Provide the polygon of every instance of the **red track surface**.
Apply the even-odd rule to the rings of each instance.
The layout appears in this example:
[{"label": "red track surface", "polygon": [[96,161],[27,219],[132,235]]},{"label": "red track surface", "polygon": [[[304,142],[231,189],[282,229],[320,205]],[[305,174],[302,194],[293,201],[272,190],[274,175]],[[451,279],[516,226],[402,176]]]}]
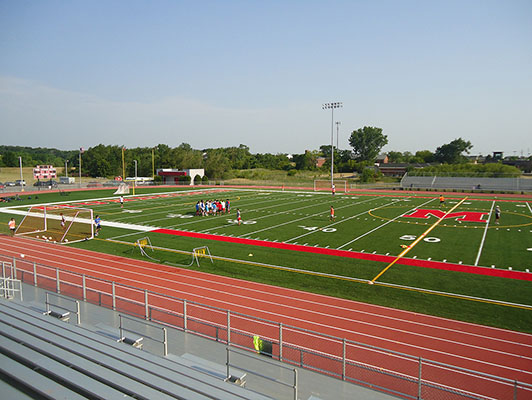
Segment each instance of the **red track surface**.
[{"label": "red track surface", "polygon": [[[282,323],[403,353],[527,383],[532,385],[532,335],[482,326],[351,301],[198,272],[41,242],[25,238],[0,235],[0,254],[10,257],[18,257],[24,252],[26,260],[125,284],[144,289]],[[10,259],[0,256],[4,262]]]}]

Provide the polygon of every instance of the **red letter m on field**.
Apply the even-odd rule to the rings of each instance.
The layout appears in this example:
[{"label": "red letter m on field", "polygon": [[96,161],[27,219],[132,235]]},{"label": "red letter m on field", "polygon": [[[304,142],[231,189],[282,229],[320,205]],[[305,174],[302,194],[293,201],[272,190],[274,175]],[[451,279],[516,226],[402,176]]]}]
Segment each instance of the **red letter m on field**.
[{"label": "red letter m on field", "polygon": [[445,219],[454,219],[463,221],[474,222],[485,222],[487,221],[481,217],[488,214],[488,212],[471,212],[467,211],[461,212],[456,212],[445,215],[445,212],[440,210],[422,209],[417,209],[411,215],[406,215],[403,217],[428,219],[431,215],[437,218],[442,218],[445,216]]}]

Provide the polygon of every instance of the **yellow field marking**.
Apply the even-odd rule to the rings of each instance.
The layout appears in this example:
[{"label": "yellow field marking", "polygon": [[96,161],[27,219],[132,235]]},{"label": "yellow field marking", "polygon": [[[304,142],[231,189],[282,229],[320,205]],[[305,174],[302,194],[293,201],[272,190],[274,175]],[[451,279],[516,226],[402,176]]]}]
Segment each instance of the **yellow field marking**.
[{"label": "yellow field marking", "polygon": [[374,278],[370,281],[368,283],[372,284],[391,267],[399,260],[405,255],[413,248],[429,233],[449,214],[460,205],[468,198],[465,197],[449,210],[421,235],[409,246],[404,250],[386,267]]},{"label": "yellow field marking", "polygon": [[[532,310],[532,305],[526,305],[511,303],[507,303],[495,300],[486,299],[457,294],[443,292],[439,292],[427,289],[410,287],[381,282],[375,282],[376,285],[389,288],[403,290],[425,294],[446,297],[461,300],[471,301],[494,305],[523,309],[528,310]],[[249,265],[254,267],[258,267],[271,269],[306,275],[315,276],[358,283],[367,284],[367,280],[359,278],[328,274],[319,272],[265,264],[249,261],[221,257],[212,255],[212,259],[239,264]],[[186,251],[165,248],[154,246],[155,249],[168,252],[182,254],[190,254],[190,252]],[[109,239],[102,239],[96,238],[96,240],[104,240],[131,246],[136,244]]]}]

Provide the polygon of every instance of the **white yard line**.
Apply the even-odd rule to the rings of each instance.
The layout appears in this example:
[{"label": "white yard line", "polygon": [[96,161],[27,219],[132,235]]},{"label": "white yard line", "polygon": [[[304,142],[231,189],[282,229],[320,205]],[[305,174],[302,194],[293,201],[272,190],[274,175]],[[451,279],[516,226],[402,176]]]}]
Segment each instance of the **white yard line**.
[{"label": "white yard line", "polygon": [[483,248],[487,232],[493,209],[495,202],[493,200],[490,210],[486,223],[481,241],[477,255],[474,265],[474,266],[478,266],[478,264]]},{"label": "white yard line", "polygon": [[[287,222],[272,226],[267,227],[256,231],[244,234],[241,236],[244,237],[249,236],[263,231],[272,229],[299,221],[326,213],[329,213],[326,211],[321,211],[321,212],[302,217],[294,220],[287,221]],[[373,198],[369,199],[367,199],[358,203],[351,203],[345,206],[339,207],[336,209],[340,209],[353,206],[355,204],[361,204],[369,201],[376,200]],[[289,213],[295,210],[291,210],[288,212],[282,212],[285,213]],[[271,215],[275,215],[277,214],[273,214]],[[281,214],[283,213],[278,213]]]},{"label": "white yard line", "polygon": [[524,203],[526,204],[528,208],[532,215],[532,208],[531,208],[529,203],[527,202]]},{"label": "white yard line", "polygon": [[394,221],[408,213],[435,200],[436,199],[430,199],[430,200],[405,212],[400,215],[373,229],[367,232],[348,242],[338,247],[337,248],[337,249],[341,249],[346,246],[368,235]]},{"label": "white yard line", "polygon": [[[372,209],[364,211],[351,217],[346,218],[341,221],[336,222],[332,224],[330,224],[324,227],[325,228],[331,227],[343,222],[347,221],[365,214],[369,211],[373,211],[398,202],[395,200],[393,201]],[[320,232],[319,230],[315,231],[311,231],[293,238],[284,241],[284,243],[288,243],[289,242],[300,238],[311,234],[313,233]],[[361,203],[356,203],[359,204]]]}]

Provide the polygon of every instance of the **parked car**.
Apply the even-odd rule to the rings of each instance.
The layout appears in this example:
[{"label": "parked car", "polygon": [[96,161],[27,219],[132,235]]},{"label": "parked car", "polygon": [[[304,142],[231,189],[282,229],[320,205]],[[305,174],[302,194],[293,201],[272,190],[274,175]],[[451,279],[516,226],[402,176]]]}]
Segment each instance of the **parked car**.
[{"label": "parked car", "polygon": [[34,186],[39,187],[52,187],[54,188],[58,186],[57,182],[53,180],[48,180],[50,181],[38,181],[34,183]]},{"label": "parked car", "polygon": [[1,181],[0,183],[0,189],[4,189],[5,187],[5,186]]},{"label": "parked car", "polygon": [[15,183],[16,186],[26,186],[26,184],[25,180],[16,180]]},{"label": "parked car", "polygon": [[15,186],[15,182],[5,182],[5,186],[8,187],[13,187]]}]

